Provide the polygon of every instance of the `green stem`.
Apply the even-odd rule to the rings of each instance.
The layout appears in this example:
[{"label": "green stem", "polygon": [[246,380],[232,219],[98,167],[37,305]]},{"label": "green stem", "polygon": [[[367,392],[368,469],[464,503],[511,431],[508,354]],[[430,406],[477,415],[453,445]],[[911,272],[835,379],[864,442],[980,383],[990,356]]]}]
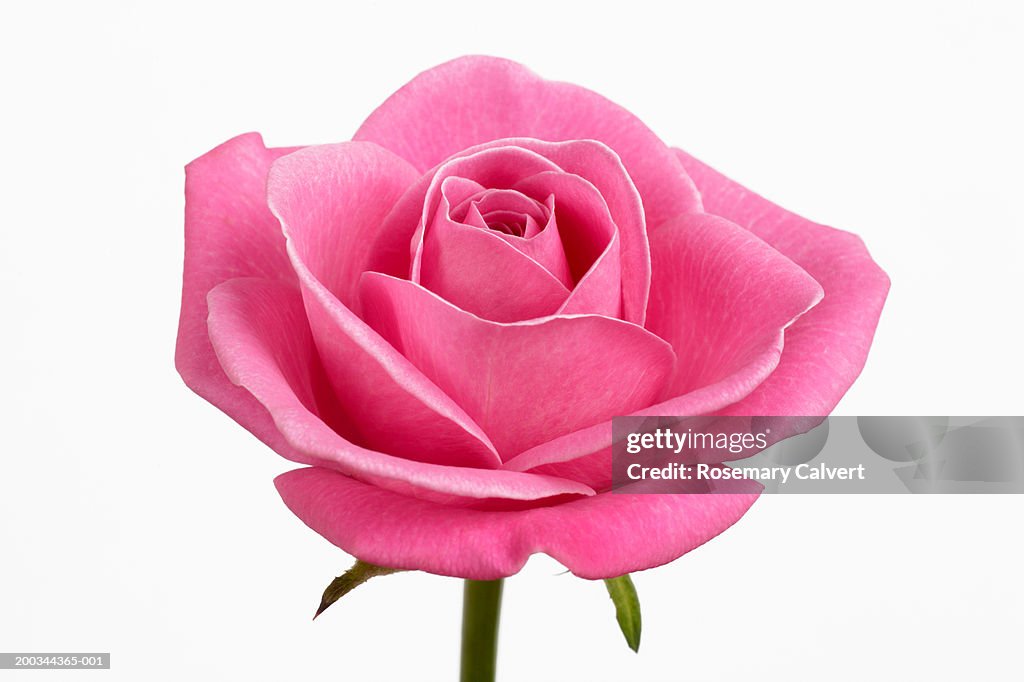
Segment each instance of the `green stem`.
[{"label": "green stem", "polygon": [[499,625],[503,579],[491,581],[465,580],[464,591],[460,682],[493,682],[495,678],[498,628]]}]

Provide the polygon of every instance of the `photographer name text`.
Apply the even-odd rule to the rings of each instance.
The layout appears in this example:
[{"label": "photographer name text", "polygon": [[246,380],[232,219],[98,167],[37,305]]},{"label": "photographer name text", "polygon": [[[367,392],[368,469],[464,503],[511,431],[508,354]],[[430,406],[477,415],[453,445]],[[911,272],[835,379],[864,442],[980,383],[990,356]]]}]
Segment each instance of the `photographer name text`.
[{"label": "photographer name text", "polygon": [[644,480],[683,480],[710,481],[733,480],[777,481],[785,484],[791,477],[795,480],[865,480],[865,468],[863,464],[846,467],[834,467],[823,464],[800,464],[796,466],[756,467],[728,466],[717,464],[693,464],[673,463],[656,467],[650,467],[635,463],[631,463],[626,470],[628,478],[635,481]]}]

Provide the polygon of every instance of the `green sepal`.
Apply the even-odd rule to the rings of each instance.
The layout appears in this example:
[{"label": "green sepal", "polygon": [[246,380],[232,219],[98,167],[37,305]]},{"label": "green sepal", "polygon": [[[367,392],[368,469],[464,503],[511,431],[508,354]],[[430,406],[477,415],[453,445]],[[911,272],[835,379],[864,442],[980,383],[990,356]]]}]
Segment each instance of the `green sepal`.
[{"label": "green sepal", "polygon": [[637,593],[629,574],[603,580],[616,610],[616,619],[629,647],[636,653],[639,649],[641,634],[641,614],[640,605]]},{"label": "green sepal", "polygon": [[320,604],[313,618],[315,619],[329,607],[348,593],[371,578],[399,572],[403,569],[398,569],[383,567],[357,560],[355,564],[342,575],[335,578],[324,591]]}]

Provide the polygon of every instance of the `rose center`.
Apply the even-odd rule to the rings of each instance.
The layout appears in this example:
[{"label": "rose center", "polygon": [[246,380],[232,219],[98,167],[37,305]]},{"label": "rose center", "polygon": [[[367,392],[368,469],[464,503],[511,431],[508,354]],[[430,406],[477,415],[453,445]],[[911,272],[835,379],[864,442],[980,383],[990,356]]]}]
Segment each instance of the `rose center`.
[{"label": "rose center", "polygon": [[542,231],[549,220],[551,211],[549,207],[517,191],[504,189],[489,189],[476,193],[462,201],[451,210],[451,217],[460,222],[478,228],[492,230],[513,237],[528,239],[534,237]]}]

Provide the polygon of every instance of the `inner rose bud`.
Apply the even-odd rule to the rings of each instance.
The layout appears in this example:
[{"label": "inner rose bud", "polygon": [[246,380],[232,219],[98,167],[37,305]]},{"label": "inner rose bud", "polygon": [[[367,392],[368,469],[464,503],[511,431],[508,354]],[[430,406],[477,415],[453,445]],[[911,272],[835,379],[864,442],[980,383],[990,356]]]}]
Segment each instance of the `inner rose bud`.
[{"label": "inner rose bud", "polygon": [[[550,193],[543,202],[511,189],[485,189],[477,183],[462,178],[450,177],[441,182],[443,201],[439,211],[450,205],[447,215],[448,219],[474,228],[490,230],[511,247],[535,262],[564,286],[565,291],[558,290],[563,300],[575,284],[569,269],[557,224],[554,195]],[[473,191],[459,201],[464,194],[459,192]]]},{"label": "inner rose bud", "polygon": [[[450,209],[449,216],[456,221],[486,229],[492,229],[510,236],[529,238],[533,237],[544,228],[553,217],[553,208],[514,190],[481,188]],[[453,181],[462,181],[468,185],[470,183],[461,178],[448,178],[442,185],[442,192],[452,204]]]},{"label": "inner rose bud", "polygon": [[[614,154],[601,145],[584,141],[554,144],[530,140],[511,140],[451,158],[433,171],[424,192],[420,224],[412,239],[412,271],[409,278],[464,310],[497,322],[511,322],[559,314],[600,314],[619,318],[622,312],[621,262],[619,228],[600,189],[586,175],[567,171],[545,152],[565,152],[568,146],[578,156]],[[620,192],[636,192],[625,172],[596,180],[621,185]]]}]

